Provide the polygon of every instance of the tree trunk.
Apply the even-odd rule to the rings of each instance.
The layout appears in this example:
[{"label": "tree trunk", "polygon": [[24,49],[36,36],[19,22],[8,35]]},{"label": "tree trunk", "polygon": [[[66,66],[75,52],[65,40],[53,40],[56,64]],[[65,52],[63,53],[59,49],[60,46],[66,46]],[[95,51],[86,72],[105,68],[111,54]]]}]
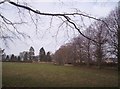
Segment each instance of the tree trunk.
[{"label": "tree trunk", "polygon": [[88,53],[87,64],[88,67],[90,67],[90,53]]},{"label": "tree trunk", "polygon": [[99,69],[101,69],[101,67],[102,55],[101,44],[98,45],[97,56],[97,64]]},{"label": "tree trunk", "polygon": [[90,56],[90,40],[88,40],[87,49],[87,53],[88,51],[87,56],[87,66],[90,67],[90,59],[91,61]]}]

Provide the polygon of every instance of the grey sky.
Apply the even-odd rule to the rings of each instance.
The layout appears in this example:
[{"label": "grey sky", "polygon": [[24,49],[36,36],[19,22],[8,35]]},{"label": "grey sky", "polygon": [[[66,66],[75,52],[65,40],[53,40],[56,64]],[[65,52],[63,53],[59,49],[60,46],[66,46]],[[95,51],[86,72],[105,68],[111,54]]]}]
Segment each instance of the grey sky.
[{"label": "grey sky", "polygon": [[[14,43],[10,42],[9,43],[9,48],[6,48],[3,44],[1,40],[0,43],[1,48],[5,48],[6,55],[7,54],[11,54],[13,53],[17,55],[22,51],[26,51],[31,47],[29,46],[33,46],[35,50],[35,54],[37,55],[41,47],[44,47],[46,51],[48,51],[55,52],[61,45],[66,43],[67,42],[72,38],[77,35],[78,35],[78,32],[75,30],[68,28],[67,28],[64,26],[58,31],[58,28],[61,22],[59,19],[55,18],[53,18],[53,22],[51,28],[49,29],[50,24],[49,24],[51,20],[49,17],[45,16],[40,16],[38,23],[37,35],[36,32],[35,26],[31,21],[29,16],[28,18],[28,14],[25,14],[25,16],[24,21],[28,21],[29,22],[28,25],[24,25],[18,26],[18,30],[22,32],[22,31],[26,33],[31,36],[31,39],[20,39],[23,41],[21,41],[17,39],[14,40]],[[30,5],[34,8],[39,10],[42,12],[60,13],[65,12],[71,12],[75,11],[75,8],[79,9],[81,11],[93,15],[91,16],[100,17],[104,17],[108,15],[110,11],[114,9],[117,4],[117,1],[119,0],[106,0],[106,2],[99,2],[99,0],[89,0],[89,3],[88,0],[85,1],[81,0],[81,2],[78,1],[80,0],[71,0],[71,2],[69,2],[65,0],[46,0],[43,2],[39,1],[41,0],[36,0],[33,2],[32,0],[27,3]],[[4,12],[3,14],[8,18],[15,21],[19,21],[19,15],[16,14],[18,10],[14,7],[6,3],[2,6],[0,6],[5,8],[5,10],[1,11],[0,12]],[[88,25],[89,24],[89,20],[86,19],[85,21]],[[93,1],[97,1],[98,2],[93,2]],[[35,15],[34,18],[36,18]],[[57,31],[58,33],[57,35]]]}]

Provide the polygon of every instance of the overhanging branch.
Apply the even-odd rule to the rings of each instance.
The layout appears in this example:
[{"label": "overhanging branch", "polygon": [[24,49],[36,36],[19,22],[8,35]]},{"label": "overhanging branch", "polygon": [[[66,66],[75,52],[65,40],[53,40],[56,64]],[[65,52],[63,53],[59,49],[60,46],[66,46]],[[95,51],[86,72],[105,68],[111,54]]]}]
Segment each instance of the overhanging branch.
[{"label": "overhanging branch", "polygon": [[71,22],[70,16],[76,16],[74,15],[78,16],[82,16],[92,19],[99,21],[101,21],[106,25],[108,29],[110,29],[106,22],[104,20],[93,17],[82,13],[76,12],[78,13],[43,13],[38,10],[35,10],[30,7],[23,5],[19,4],[9,0],[5,0],[5,1],[9,1],[7,2],[17,7],[19,7],[27,10],[40,15],[49,16],[54,16],[59,17],[60,16],[66,19],[69,23],[73,25],[75,29],[77,29],[80,34],[84,37],[88,39],[94,41],[92,42],[98,43],[96,41],[90,38],[83,34],[77,26],[72,20]]}]

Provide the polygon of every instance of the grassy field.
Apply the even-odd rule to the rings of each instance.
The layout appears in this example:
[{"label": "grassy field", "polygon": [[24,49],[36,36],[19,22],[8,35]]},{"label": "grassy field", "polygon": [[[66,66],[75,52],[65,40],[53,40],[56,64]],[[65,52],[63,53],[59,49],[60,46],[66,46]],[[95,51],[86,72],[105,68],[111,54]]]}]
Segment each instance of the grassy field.
[{"label": "grassy field", "polygon": [[61,66],[50,64],[31,63],[3,63],[3,78],[2,82],[3,86],[8,87],[117,87],[118,85],[118,72],[114,70],[106,70],[104,69],[100,70],[93,68],[82,67],[66,66]]}]

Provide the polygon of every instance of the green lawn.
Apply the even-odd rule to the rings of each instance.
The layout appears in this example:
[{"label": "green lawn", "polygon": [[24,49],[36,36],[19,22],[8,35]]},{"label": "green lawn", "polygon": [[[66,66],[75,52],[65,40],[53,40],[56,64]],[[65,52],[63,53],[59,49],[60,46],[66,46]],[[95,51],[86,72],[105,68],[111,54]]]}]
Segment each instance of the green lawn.
[{"label": "green lawn", "polygon": [[117,87],[118,85],[118,72],[114,70],[106,70],[104,69],[100,70],[93,68],[82,67],[66,66],[61,66],[50,64],[31,63],[3,63],[3,78],[2,82],[3,86],[7,87],[11,86],[9,87]]}]

